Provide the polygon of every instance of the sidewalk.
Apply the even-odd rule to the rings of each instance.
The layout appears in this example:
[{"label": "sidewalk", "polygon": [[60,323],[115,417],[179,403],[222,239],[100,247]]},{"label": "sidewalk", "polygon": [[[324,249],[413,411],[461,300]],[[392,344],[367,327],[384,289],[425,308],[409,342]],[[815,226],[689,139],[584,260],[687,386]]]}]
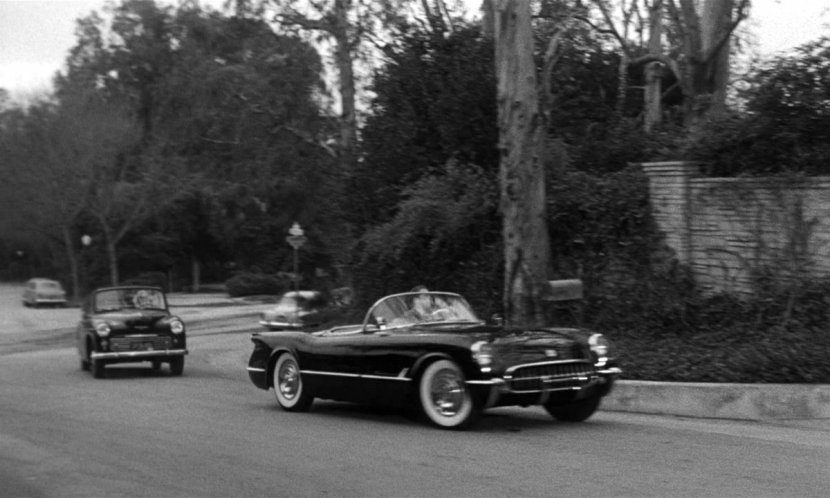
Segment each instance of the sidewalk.
[{"label": "sidewalk", "polygon": [[[753,384],[679,383],[621,380],[616,383],[610,395],[603,400],[602,410],[706,418],[745,420],[811,420],[830,421],[830,384]],[[215,293],[198,294],[172,293],[167,296],[172,309],[187,322],[201,322],[217,319],[244,317],[255,322],[257,314],[274,305],[274,296],[259,296],[247,298],[231,298],[227,294]]]},{"label": "sidewalk", "polygon": [[821,419],[830,420],[830,384],[764,384],[676,383],[645,381],[621,380],[616,383],[611,393],[602,403],[603,410],[693,417],[750,420],[808,420]]}]

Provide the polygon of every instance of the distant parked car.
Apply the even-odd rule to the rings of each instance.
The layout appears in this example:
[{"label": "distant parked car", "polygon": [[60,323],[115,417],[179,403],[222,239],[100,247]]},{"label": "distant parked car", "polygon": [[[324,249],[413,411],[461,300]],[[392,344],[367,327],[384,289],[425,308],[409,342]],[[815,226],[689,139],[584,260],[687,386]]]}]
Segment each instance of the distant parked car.
[{"label": "distant parked car", "polygon": [[154,369],[159,369],[162,363],[168,363],[173,375],[183,375],[184,357],[187,353],[185,326],[182,320],[169,311],[166,296],[160,288],[145,286],[122,286],[96,289],[83,307],[81,320],[77,328],[76,336],[81,368],[86,371],[91,369],[94,378],[104,378],[107,364],[150,361]]},{"label": "distant parked car", "polygon": [[310,290],[300,290],[283,293],[274,307],[265,311],[261,315],[259,323],[271,331],[284,330],[292,330],[319,325],[322,320],[322,312],[327,306],[327,302],[321,292]]},{"label": "distant parked car", "polygon": [[33,278],[26,282],[22,298],[24,306],[38,307],[42,305],[65,306],[67,305],[66,293],[60,282],[54,280],[43,278]]}]

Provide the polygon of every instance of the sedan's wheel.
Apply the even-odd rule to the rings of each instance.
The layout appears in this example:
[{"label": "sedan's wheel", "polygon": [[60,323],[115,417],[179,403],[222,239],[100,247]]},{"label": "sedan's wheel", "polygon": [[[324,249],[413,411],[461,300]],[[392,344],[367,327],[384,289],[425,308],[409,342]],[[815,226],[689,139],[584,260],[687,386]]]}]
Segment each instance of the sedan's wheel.
[{"label": "sedan's wheel", "polygon": [[92,373],[93,377],[97,379],[101,379],[105,377],[105,361],[101,360],[92,359],[91,361]]},{"label": "sedan's wheel", "polygon": [[82,371],[89,371],[90,369],[90,364],[89,360],[83,357],[81,357],[80,362],[80,367]]},{"label": "sedan's wheel", "polygon": [[581,422],[586,420],[592,416],[598,408],[601,400],[600,396],[594,396],[563,405],[555,405],[551,403],[546,404],[545,407],[549,414],[558,420],[568,422]]},{"label": "sedan's wheel", "polygon": [[177,356],[172,358],[171,359],[169,364],[170,366],[170,370],[172,375],[176,376],[180,376],[183,374],[184,364],[184,356]]},{"label": "sedan's wheel", "polygon": [[457,364],[448,360],[439,360],[432,363],[424,370],[419,383],[419,400],[422,412],[429,422],[441,428],[454,429],[460,429],[467,428],[475,422],[480,414],[480,409],[475,406],[470,393],[466,386],[464,376]]},{"label": "sedan's wheel", "polygon": [[295,357],[290,353],[287,352],[280,355],[276,362],[273,372],[273,383],[275,394],[277,401],[282,408],[287,411],[304,411],[308,409],[313,401],[313,397],[308,394],[304,388],[301,375],[298,364]]}]

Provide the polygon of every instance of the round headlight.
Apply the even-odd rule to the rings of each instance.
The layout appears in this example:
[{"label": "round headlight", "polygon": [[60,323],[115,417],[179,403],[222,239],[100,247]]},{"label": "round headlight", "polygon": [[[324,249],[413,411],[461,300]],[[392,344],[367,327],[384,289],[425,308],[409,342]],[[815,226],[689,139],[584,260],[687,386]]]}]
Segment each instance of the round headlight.
[{"label": "round headlight", "polygon": [[95,327],[96,333],[101,337],[106,337],[110,334],[111,330],[110,325],[105,322],[99,322]]},{"label": "round headlight", "polygon": [[493,354],[492,347],[487,341],[480,341],[473,344],[471,348],[474,360],[482,367],[486,367],[491,365],[493,361]]},{"label": "round headlight", "polygon": [[170,323],[170,329],[174,334],[178,334],[183,333],[185,329],[184,325],[182,321],[177,319],[173,319]]},{"label": "round headlight", "polygon": [[600,358],[607,357],[610,349],[610,343],[602,334],[596,333],[589,337],[589,346],[592,352],[593,352]]}]

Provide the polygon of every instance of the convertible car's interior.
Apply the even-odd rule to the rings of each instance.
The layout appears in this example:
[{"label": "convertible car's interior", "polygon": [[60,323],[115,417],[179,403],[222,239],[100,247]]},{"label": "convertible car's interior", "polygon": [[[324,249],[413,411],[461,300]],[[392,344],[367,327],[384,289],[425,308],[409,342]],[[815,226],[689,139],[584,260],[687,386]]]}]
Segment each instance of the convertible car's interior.
[{"label": "convertible car's interior", "polygon": [[415,293],[404,293],[387,296],[376,302],[369,310],[362,324],[340,326],[316,333],[315,335],[338,336],[365,333],[373,333],[416,326],[431,325],[478,325],[484,323],[475,314],[463,297],[457,294],[441,292],[419,292]]}]

